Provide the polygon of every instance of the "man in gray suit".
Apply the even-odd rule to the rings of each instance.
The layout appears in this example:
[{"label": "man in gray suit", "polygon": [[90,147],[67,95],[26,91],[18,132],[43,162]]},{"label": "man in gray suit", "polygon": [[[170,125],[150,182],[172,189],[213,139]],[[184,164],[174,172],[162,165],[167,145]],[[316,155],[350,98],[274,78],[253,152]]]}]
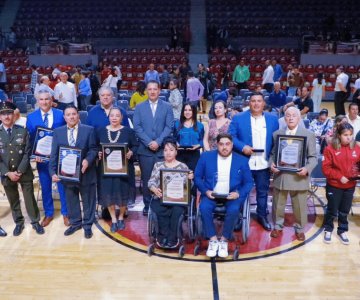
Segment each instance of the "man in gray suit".
[{"label": "man in gray suit", "polygon": [[151,198],[151,193],[148,188],[148,184],[154,164],[163,158],[163,150],[161,146],[164,138],[170,135],[171,133],[174,118],[171,106],[158,98],[160,94],[160,87],[157,81],[150,80],[147,84],[147,88],[148,100],[147,100],[136,106],[133,119],[134,129],[138,138],[140,143],[138,151],[139,160],[143,185],[143,199],[145,207],[142,214],[147,215]]},{"label": "man in gray suit", "polygon": [[[274,179],[273,183],[274,187],[273,204],[273,217],[275,225],[269,236],[276,238],[281,235],[284,225],[284,213],[288,195],[290,194],[295,219],[294,226],[296,237],[300,242],[305,240],[304,228],[307,222],[307,196],[309,185],[310,175],[317,163],[316,152],[316,139],[314,133],[304,128],[298,126],[301,119],[300,110],[294,107],[289,107],[285,113],[285,121],[287,125],[286,129],[280,129],[274,132],[273,136],[274,140],[274,145],[270,158],[270,162],[271,170],[274,174]],[[305,160],[305,165],[296,172],[280,171],[275,164],[275,153],[277,152],[276,141],[278,135],[293,135],[306,137]]]}]

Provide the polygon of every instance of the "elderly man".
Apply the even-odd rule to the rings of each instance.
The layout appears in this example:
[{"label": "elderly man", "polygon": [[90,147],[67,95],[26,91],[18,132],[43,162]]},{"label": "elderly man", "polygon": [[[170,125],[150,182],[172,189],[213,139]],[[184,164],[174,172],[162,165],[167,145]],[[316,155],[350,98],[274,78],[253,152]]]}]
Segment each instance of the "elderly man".
[{"label": "elderly man", "polygon": [[77,97],[74,83],[68,82],[68,74],[64,72],[61,73],[60,74],[60,82],[56,84],[55,88],[54,89],[54,97],[58,102],[58,109],[63,110],[64,110],[67,105],[72,104],[76,106],[77,108]]},{"label": "elderly man", "polygon": [[151,199],[151,193],[148,188],[148,184],[154,164],[162,159],[163,159],[163,150],[161,147],[163,139],[171,134],[174,117],[170,104],[159,99],[160,91],[160,84],[156,81],[149,81],[147,84],[147,88],[148,100],[136,105],[133,119],[134,121],[134,129],[139,140],[140,144],[138,150],[138,155],[140,164],[141,174],[143,185],[143,199],[144,205],[143,214],[148,215],[149,206]]},{"label": "elderly man", "polygon": [[[217,255],[224,258],[228,256],[228,241],[232,236],[232,232],[236,221],[239,215],[240,208],[253,186],[253,182],[247,160],[245,157],[233,152],[233,143],[232,136],[225,133],[217,135],[217,150],[205,152],[201,155],[195,170],[195,183],[201,194],[200,210],[205,236],[210,239],[207,251],[207,257],[214,257]],[[226,208],[226,214],[224,222],[223,231],[219,242],[213,220],[213,213],[217,205],[217,201],[224,201]],[[220,194],[226,195],[226,198],[216,198]]]},{"label": "elderly man", "polygon": [[35,97],[36,95],[39,91],[45,91],[49,92],[51,96],[54,96],[54,91],[49,87],[50,83],[50,80],[48,76],[42,76],[40,79],[40,83],[35,86],[34,93]]},{"label": "elderly man", "polygon": [[277,110],[286,105],[286,97],[285,93],[281,91],[281,86],[280,82],[276,81],[274,84],[274,91],[270,93],[268,101],[271,108]]},{"label": "elderly man", "polygon": [[309,112],[313,112],[313,102],[309,95],[309,91],[307,87],[303,86],[301,90],[301,96],[294,101],[290,102],[284,106],[284,112],[288,107],[296,105],[300,111],[302,116],[306,115]]},{"label": "elderly man", "polygon": [[337,76],[334,90],[335,92],[334,98],[334,102],[335,112],[336,116],[341,115],[345,115],[345,111],[344,104],[346,102],[347,98],[347,91],[346,87],[349,79],[348,75],[344,73],[343,68],[337,68],[336,70],[336,74]]},{"label": "elderly man", "polygon": [[350,123],[353,127],[353,134],[355,137],[360,130],[360,118],[358,114],[359,114],[359,108],[357,104],[358,103],[350,103],[348,109],[348,113],[346,116],[348,123]]},{"label": "elderly man", "polygon": [[[272,149],[269,163],[274,174],[273,187],[274,185],[273,206],[273,210],[274,228],[271,232],[271,237],[276,238],[281,235],[284,226],[285,212],[285,208],[288,196],[290,194],[295,219],[294,224],[295,233],[297,240],[301,241],[305,240],[304,228],[307,222],[307,196],[309,185],[310,175],[317,163],[316,152],[316,142],[314,133],[308,130],[299,127],[298,125],[301,119],[300,110],[294,107],[289,107],[285,113],[285,120],[287,125],[287,129],[280,129],[273,134],[274,144],[277,140],[278,135],[288,135],[290,139],[292,135],[306,137],[306,145],[304,154],[305,158],[305,163],[303,167],[299,166],[296,172],[279,170],[275,164],[275,156],[278,150],[277,146]],[[288,139],[286,146],[296,142]]]},{"label": "elderly man", "polygon": [[248,160],[256,188],[257,214],[258,222],[262,225],[264,229],[270,231],[271,227],[267,219],[267,202],[270,179],[270,173],[268,161],[273,142],[272,135],[279,127],[278,121],[277,117],[266,112],[264,112],[265,102],[263,95],[260,93],[254,93],[250,98],[250,109],[244,112],[234,116],[229,128],[229,133],[233,136],[234,142],[234,149],[245,156]]},{"label": "elderly man", "polygon": [[266,60],[265,63],[266,68],[264,71],[262,79],[262,85],[265,90],[269,93],[271,93],[273,89],[274,85],[274,69],[270,62],[270,60]]}]

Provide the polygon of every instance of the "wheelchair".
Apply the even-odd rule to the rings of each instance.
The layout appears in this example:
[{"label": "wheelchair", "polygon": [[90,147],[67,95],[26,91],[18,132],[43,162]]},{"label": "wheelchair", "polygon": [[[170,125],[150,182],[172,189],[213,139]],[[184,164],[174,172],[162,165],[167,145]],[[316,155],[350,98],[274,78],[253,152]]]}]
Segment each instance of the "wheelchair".
[{"label": "wheelchair", "polygon": [[[250,200],[249,194],[240,209],[238,218],[234,226],[234,231],[241,231],[241,235],[242,239],[241,244],[245,244],[247,242],[250,232]],[[196,233],[195,231],[196,239],[194,250],[194,255],[197,256],[201,251],[201,240],[204,239],[203,226],[202,222],[200,209],[198,207],[197,211],[195,225]],[[226,207],[223,201],[218,201],[215,209],[213,215],[214,220],[218,220],[223,222],[226,214]],[[239,256],[240,243],[234,234],[232,239],[235,243],[235,249],[233,252],[233,260],[237,260]]]},{"label": "wheelchair", "polygon": [[[157,239],[159,231],[158,222],[158,218],[155,212],[151,208],[151,204],[149,209],[147,223],[147,229],[150,243],[147,249],[147,254],[150,256],[154,254],[156,247],[167,250],[171,250],[178,249],[178,253],[179,257],[184,257],[186,249],[185,243],[187,239],[191,244],[195,239],[195,233],[196,209],[195,198],[191,196],[191,199],[186,208],[183,214],[181,214],[178,221],[177,230],[177,242],[176,246],[170,248],[166,247],[161,247],[158,242]],[[184,231],[183,225],[187,226],[187,230]]]}]

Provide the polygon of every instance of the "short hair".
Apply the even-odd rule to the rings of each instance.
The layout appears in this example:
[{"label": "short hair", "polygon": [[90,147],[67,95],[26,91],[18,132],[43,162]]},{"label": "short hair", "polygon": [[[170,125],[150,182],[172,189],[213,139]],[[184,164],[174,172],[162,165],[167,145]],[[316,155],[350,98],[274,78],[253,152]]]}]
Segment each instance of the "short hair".
[{"label": "short hair", "polygon": [[66,106],[64,110],[64,115],[65,113],[65,111],[68,109],[75,109],[78,114],[78,108],[73,104],[71,103],[67,105]]},{"label": "short hair", "polygon": [[45,76],[41,76],[40,81],[40,83],[43,83],[45,79],[46,79],[50,80],[48,76],[44,75]]},{"label": "short hair", "polygon": [[65,72],[61,72],[59,76],[65,76],[63,75],[67,76],[68,79],[69,77],[69,75]]},{"label": "short hair", "polygon": [[189,77],[194,77],[194,72],[190,70],[189,70],[187,74]]},{"label": "short hair", "polygon": [[216,139],[217,143],[219,143],[222,138],[226,138],[230,140],[232,143],[233,141],[233,140],[232,136],[228,133],[222,133],[218,134],[218,135]]},{"label": "short hair", "polygon": [[160,87],[160,85],[158,81],[154,80],[151,80],[147,82],[146,87],[147,89],[149,85],[150,84],[156,84],[159,89]]},{"label": "short hair", "polygon": [[32,69],[36,69],[38,67],[34,64],[32,64],[31,67]]},{"label": "short hair", "polygon": [[262,100],[265,101],[264,96],[262,93],[258,92],[254,92],[250,97],[249,101],[250,100],[251,102],[252,97],[257,96],[261,96]]},{"label": "short hair", "polygon": [[237,89],[234,87],[230,87],[228,92],[229,94],[230,95],[235,97],[237,94]]},{"label": "short hair", "polygon": [[98,91],[99,97],[103,92],[107,91],[110,92],[111,95],[114,96],[114,93],[111,87],[107,86],[102,86]]},{"label": "short hair", "polygon": [[288,107],[285,112],[285,117],[287,113],[290,112],[295,112],[298,117],[301,118],[301,113],[299,109],[293,106],[289,107]]},{"label": "short hair", "polygon": [[48,94],[48,97],[51,101],[52,97],[52,96],[48,90],[40,89],[42,90],[40,90],[35,94],[35,98],[38,100],[40,94]]},{"label": "short hair", "polygon": [[116,106],[112,106],[109,111],[109,117],[112,110],[118,110],[123,118],[123,113],[120,107]]},{"label": "short hair", "polygon": [[275,81],[277,82],[274,82],[274,86],[277,85],[279,85],[281,88],[281,83],[279,81]]},{"label": "short hair", "polygon": [[356,106],[359,110],[359,107],[357,103],[353,102],[351,102],[348,107],[348,110],[350,110],[352,106]]}]

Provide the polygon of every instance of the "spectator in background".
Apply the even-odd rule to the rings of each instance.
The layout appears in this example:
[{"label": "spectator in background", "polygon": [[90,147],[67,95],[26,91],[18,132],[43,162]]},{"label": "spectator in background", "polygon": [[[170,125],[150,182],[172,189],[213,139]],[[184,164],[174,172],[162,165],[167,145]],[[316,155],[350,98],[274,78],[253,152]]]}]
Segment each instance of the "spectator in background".
[{"label": "spectator in background", "polygon": [[54,96],[54,90],[49,87],[50,83],[50,80],[48,76],[42,76],[40,79],[40,84],[36,84],[34,91],[34,95],[36,96],[36,94],[40,91],[44,90],[48,92],[53,98]]},{"label": "spectator in background", "polygon": [[249,68],[248,66],[245,66],[245,60],[243,59],[241,59],[239,64],[235,67],[233,74],[232,79],[237,85],[238,92],[242,89],[246,89],[247,87],[247,81],[248,81],[250,77],[250,73]]},{"label": "spectator in background", "polygon": [[188,53],[189,53],[190,45],[192,37],[192,34],[189,26],[185,26],[183,33],[183,44],[184,50]]},{"label": "spectator in background", "polygon": [[326,133],[333,128],[333,122],[331,118],[328,118],[328,110],[326,109],[322,109],[319,114],[318,118],[313,120],[310,124],[309,130],[313,132],[314,132],[316,139],[316,145],[317,155],[319,155],[323,153],[323,151],[327,144],[326,137]]},{"label": "spectator in background", "polygon": [[293,72],[293,68],[292,64],[289,64],[287,68],[288,72],[287,70],[286,79],[286,95],[288,96],[292,96],[288,94],[289,89],[290,85],[290,79],[292,76]]},{"label": "spectator in background", "polygon": [[91,104],[96,104],[97,99],[98,95],[97,93],[100,87],[101,86],[98,78],[96,74],[96,71],[92,70],[89,72],[91,72],[89,76],[90,84],[92,92],[91,100]]},{"label": "spectator in background", "polygon": [[209,80],[207,71],[206,70],[204,64],[200,63],[197,65],[198,71],[195,75],[195,77],[199,79],[199,80],[203,86],[204,87],[204,91],[203,95],[204,99],[207,99],[208,97],[208,80]]},{"label": "spectator in background", "polygon": [[226,90],[228,88],[231,77],[230,75],[229,68],[231,66],[223,64],[221,66],[221,72],[220,70],[221,78],[221,90]]},{"label": "spectator in background", "polygon": [[161,87],[163,89],[168,89],[170,78],[169,72],[167,71],[167,67],[163,65],[160,65],[159,68],[159,75]]},{"label": "spectator in background", "polygon": [[335,117],[335,119],[334,124],[332,129],[328,130],[328,131],[325,136],[326,136],[326,142],[327,144],[331,144],[332,139],[335,135],[336,137],[337,129],[340,125],[341,124],[347,123],[347,117],[344,115],[339,115]]},{"label": "spectator in background", "polygon": [[179,38],[179,32],[176,26],[177,25],[172,25],[171,30],[171,43],[170,47],[174,49],[177,47]]},{"label": "spectator in background", "polygon": [[5,86],[7,81],[6,78],[6,69],[4,64],[3,61],[2,57],[0,57],[0,89],[4,91],[4,92],[6,91]]},{"label": "spectator in background", "polygon": [[72,74],[71,79],[75,86],[77,94],[79,91],[79,84],[82,79],[81,76],[82,69],[81,68],[78,64],[74,69],[74,73]]},{"label": "spectator in background", "polygon": [[294,97],[293,96],[295,95],[297,88],[301,88],[304,84],[303,74],[301,73],[300,72],[298,67],[296,65],[293,69],[292,73],[289,75],[288,80],[289,87],[288,92],[288,96]]},{"label": "spectator in background", "polygon": [[265,90],[269,93],[271,93],[273,89],[274,83],[274,79],[273,81],[274,75],[274,69],[270,62],[270,60],[266,60],[265,63],[266,68],[264,71],[262,79],[262,85]]},{"label": "spectator in background", "polygon": [[304,116],[309,112],[313,112],[313,102],[311,98],[309,97],[309,93],[308,88],[304,86],[301,90],[301,96],[294,101],[288,103],[284,106],[284,110],[285,112],[287,108],[291,106],[297,105],[297,106],[300,111],[302,116]]},{"label": "spectator in background", "polygon": [[146,85],[144,81],[139,81],[137,84],[135,93],[131,96],[130,103],[129,105],[131,109],[134,109],[136,106],[137,105],[143,102],[147,99],[147,94],[145,90],[146,89]]},{"label": "spectator in background", "polygon": [[354,138],[360,130],[360,124],[359,109],[358,105],[355,103],[350,103],[348,109],[348,113],[346,116],[348,123],[352,125],[353,129],[353,132]]},{"label": "spectator in background", "polygon": [[116,66],[111,69],[111,74],[109,74],[102,84],[103,87],[109,87],[113,90],[113,94],[116,95],[117,95],[118,91],[118,81],[121,80],[122,80],[120,68]]},{"label": "spectator in background", "polygon": [[64,110],[67,105],[72,104],[77,107],[78,106],[75,88],[74,84],[70,82],[68,82],[68,74],[64,72],[63,71],[60,75],[60,82],[56,84],[54,91],[54,97],[58,102],[58,108],[62,110]]},{"label": "spectator in background", "polygon": [[281,81],[283,73],[283,70],[280,64],[278,64],[276,59],[272,59],[272,61],[271,63],[273,67],[274,71],[273,81],[276,82],[278,81],[279,82]]},{"label": "spectator in background", "polygon": [[214,99],[214,103],[215,102],[219,100],[223,101],[228,104],[230,105],[232,101],[233,98],[236,97],[237,92],[236,88],[232,87],[227,90],[225,90],[215,95],[213,101]]},{"label": "spectator in background", "polygon": [[187,76],[189,71],[192,71],[191,67],[189,64],[189,63],[188,59],[185,59],[182,63],[180,67],[179,66],[179,71],[181,80],[180,89],[184,89],[185,97],[186,95],[186,84]]},{"label": "spectator in background", "polygon": [[312,84],[311,97],[313,101],[314,105],[314,112],[319,112],[320,110],[322,98],[323,100],[325,96],[325,89],[326,83],[324,78],[323,73],[318,73],[316,78],[313,80]]},{"label": "spectator in background", "polygon": [[199,106],[200,100],[203,98],[204,88],[199,79],[194,77],[194,75],[193,71],[189,71],[188,73],[187,88],[187,94],[186,99],[193,105]]},{"label": "spectator in background", "polygon": [[180,92],[178,87],[179,83],[179,81],[175,79],[171,79],[169,85],[170,93],[168,101],[172,107],[174,118],[174,119],[179,121],[182,108],[183,98]]},{"label": "spectator in background", "polygon": [[152,63],[150,63],[149,68],[146,72],[144,78],[144,80],[146,84],[150,81],[157,81],[160,85],[160,79],[159,74],[155,69],[155,65]]},{"label": "spectator in background", "polygon": [[3,102],[8,100],[8,97],[6,93],[1,88],[0,91],[0,101]]},{"label": "spectator in background", "polygon": [[32,64],[31,66],[32,72],[31,76],[31,80],[30,85],[31,91],[34,95],[35,88],[37,83],[38,83],[39,75],[37,71],[37,69],[36,65]]},{"label": "spectator in background", "polygon": [[335,90],[334,100],[335,112],[336,116],[340,114],[344,115],[345,114],[345,110],[344,103],[346,102],[347,98],[347,91],[346,87],[349,79],[348,75],[344,73],[343,68],[337,68],[336,71],[337,78],[336,79],[335,87],[334,92]]},{"label": "spectator in background", "polygon": [[286,104],[286,96],[284,92],[282,91],[281,90],[281,86],[280,82],[276,81],[274,84],[274,91],[270,93],[268,100],[269,103],[268,103],[271,107],[273,109],[278,110]]},{"label": "spectator in background", "polygon": [[78,86],[79,97],[78,95],[79,110],[87,111],[86,110],[87,106],[90,105],[91,98],[92,96],[92,92],[89,77],[88,79],[89,72],[87,71],[82,71],[81,74],[81,79]]}]

